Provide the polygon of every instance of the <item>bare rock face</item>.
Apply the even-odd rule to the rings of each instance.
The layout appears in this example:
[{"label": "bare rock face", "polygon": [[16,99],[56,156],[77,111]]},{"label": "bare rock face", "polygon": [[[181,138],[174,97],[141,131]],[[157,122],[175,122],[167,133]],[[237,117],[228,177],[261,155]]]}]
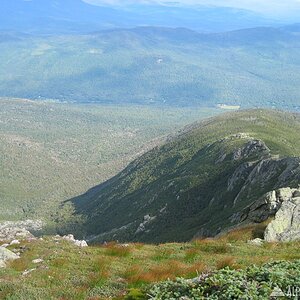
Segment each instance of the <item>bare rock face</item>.
[{"label": "bare rock face", "polygon": [[264,222],[271,217],[275,219],[267,226],[264,236],[265,241],[272,242],[282,242],[300,240],[300,189],[287,187],[272,191],[267,193],[242,211],[232,216],[232,221],[238,221],[239,224],[258,223]]},{"label": "bare rock face", "polygon": [[260,223],[266,220],[270,217],[274,217],[280,209],[285,202],[290,202],[297,198],[298,193],[300,193],[300,189],[295,189],[287,187],[288,188],[283,188],[276,190],[267,193],[247,207],[240,213],[234,216],[236,220],[240,223]]},{"label": "bare rock face", "polygon": [[270,152],[270,150],[263,141],[259,140],[250,140],[244,147],[236,149],[233,154],[233,160],[238,160],[249,157],[254,154],[256,155],[259,153],[263,156],[269,156]]},{"label": "bare rock face", "polygon": [[[276,214],[274,219],[267,227],[265,233],[265,240],[269,242],[278,242],[282,241],[286,242],[291,241],[300,240],[300,197],[292,197],[292,198],[285,200]],[[298,191],[296,191],[296,195],[298,195]]]}]

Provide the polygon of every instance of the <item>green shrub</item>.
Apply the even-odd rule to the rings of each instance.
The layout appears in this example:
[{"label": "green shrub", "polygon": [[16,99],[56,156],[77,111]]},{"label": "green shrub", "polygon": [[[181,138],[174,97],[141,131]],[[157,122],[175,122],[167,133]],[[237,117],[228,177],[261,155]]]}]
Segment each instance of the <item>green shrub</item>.
[{"label": "green shrub", "polygon": [[187,299],[191,300],[208,299],[219,299],[223,300],[238,299],[270,299],[273,290],[278,288],[287,294],[291,286],[296,289],[300,287],[300,260],[295,262],[282,261],[269,263],[261,267],[255,266],[251,266],[244,270],[231,270],[227,268],[208,274],[200,276],[197,280],[187,280],[180,278],[175,281],[167,281],[153,285],[147,292],[149,299],[158,300],[164,300]]},{"label": "green shrub", "polygon": [[131,289],[128,294],[125,298],[125,300],[142,300],[146,299],[145,293],[143,292],[139,289]]}]

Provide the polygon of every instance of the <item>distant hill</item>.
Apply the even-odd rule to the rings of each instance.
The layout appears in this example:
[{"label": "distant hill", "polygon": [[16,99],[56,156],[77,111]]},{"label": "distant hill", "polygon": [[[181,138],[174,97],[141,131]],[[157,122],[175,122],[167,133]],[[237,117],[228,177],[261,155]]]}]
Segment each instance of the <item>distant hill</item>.
[{"label": "distant hill", "polygon": [[38,36],[21,34],[14,32],[3,32],[0,36],[0,96],[23,97],[34,99],[57,99],[61,101],[109,103],[115,104],[134,103],[152,105],[199,106],[214,106],[218,104],[236,105],[244,107],[272,107],[299,110],[300,63],[298,50],[300,46],[299,35],[293,31],[264,27],[213,34],[202,34],[183,28],[174,29],[159,27],[139,27],[132,29],[118,29],[94,32],[93,34],[79,35]]},{"label": "distant hill", "polygon": [[133,162],[123,171],[105,183],[92,189],[84,195],[72,200],[78,213],[86,219],[85,226],[86,234],[96,243],[110,240],[156,242],[188,241],[194,237],[211,236],[235,224],[234,216],[267,192],[283,187],[298,187],[300,180],[300,143],[298,138],[300,130],[300,115],[268,110],[250,110],[221,115],[191,126],[165,144],[145,154]]},{"label": "distant hill", "polygon": [[213,32],[230,30],[260,26],[269,26],[278,24],[278,21],[269,19],[249,11],[235,8],[213,7],[178,7],[170,2],[169,6],[155,5],[134,5],[116,8],[90,5],[86,2],[79,0],[43,0],[35,1],[13,0],[1,0],[0,8],[0,30],[6,30],[41,33],[54,33],[89,32],[97,30],[112,28],[124,28],[147,25],[147,26],[186,27],[197,30]]}]

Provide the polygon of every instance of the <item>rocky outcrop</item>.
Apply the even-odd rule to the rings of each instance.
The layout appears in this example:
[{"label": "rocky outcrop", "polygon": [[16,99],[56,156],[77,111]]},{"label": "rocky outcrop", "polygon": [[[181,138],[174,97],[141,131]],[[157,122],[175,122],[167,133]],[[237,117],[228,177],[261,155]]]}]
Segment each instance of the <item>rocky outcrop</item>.
[{"label": "rocky outcrop", "polygon": [[[265,233],[265,240],[269,242],[288,241],[300,240],[300,197],[293,197],[283,202],[276,214],[274,219],[267,227]],[[293,195],[297,195],[300,191],[296,191]]]},{"label": "rocky outcrop", "polygon": [[238,221],[239,225],[243,224],[264,222],[270,218],[274,218],[267,227],[265,233],[265,240],[269,242],[288,241],[300,240],[300,188],[288,188],[283,188],[273,191],[267,193],[242,211],[241,213],[234,214],[232,217],[232,222]]},{"label": "rocky outcrop", "polygon": [[66,235],[62,237],[58,235],[53,239],[57,240],[61,240],[62,239],[72,243],[76,246],[81,247],[87,247],[88,245],[86,241],[84,240],[77,240],[73,237],[75,236],[71,234],[67,235]]},{"label": "rocky outcrop", "polygon": [[30,232],[35,232],[41,230],[44,224],[40,221],[26,220],[28,221],[12,222],[6,222],[0,223],[0,241],[22,240],[23,239],[33,238],[34,237],[32,233]]},{"label": "rocky outcrop", "polygon": [[257,156],[259,153],[261,156],[262,157],[268,157],[270,153],[270,150],[263,141],[254,139],[252,140],[251,140],[246,144],[242,147],[237,149],[233,152],[233,160],[240,160],[242,159],[251,157],[253,155]]}]

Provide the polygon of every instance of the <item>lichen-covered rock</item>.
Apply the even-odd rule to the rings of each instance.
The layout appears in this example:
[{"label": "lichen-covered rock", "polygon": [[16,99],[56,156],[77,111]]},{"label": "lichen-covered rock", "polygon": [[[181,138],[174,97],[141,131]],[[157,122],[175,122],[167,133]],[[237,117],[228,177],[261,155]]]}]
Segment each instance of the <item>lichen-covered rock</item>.
[{"label": "lichen-covered rock", "polygon": [[265,233],[265,240],[269,242],[286,241],[292,241],[300,239],[300,197],[294,198],[286,199],[282,204],[275,216],[275,218],[267,227]]},{"label": "lichen-covered rock", "polygon": [[6,264],[5,263],[10,260],[14,260],[19,258],[20,257],[11,251],[3,247],[0,247],[0,268],[2,268],[6,266]]}]

